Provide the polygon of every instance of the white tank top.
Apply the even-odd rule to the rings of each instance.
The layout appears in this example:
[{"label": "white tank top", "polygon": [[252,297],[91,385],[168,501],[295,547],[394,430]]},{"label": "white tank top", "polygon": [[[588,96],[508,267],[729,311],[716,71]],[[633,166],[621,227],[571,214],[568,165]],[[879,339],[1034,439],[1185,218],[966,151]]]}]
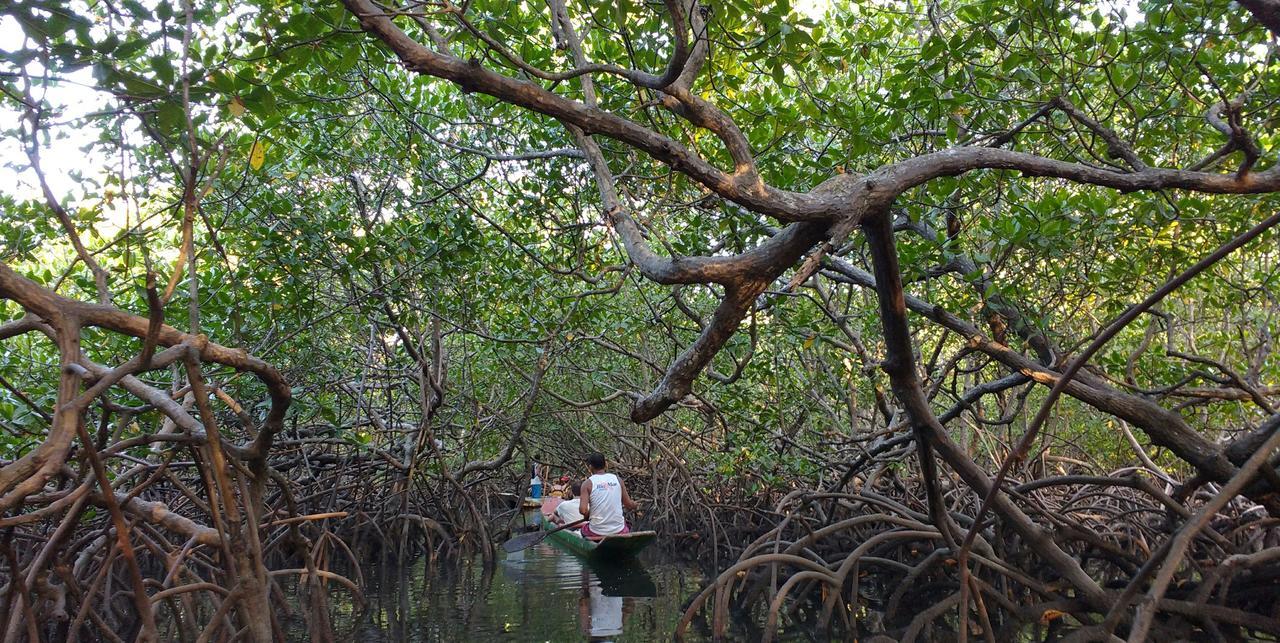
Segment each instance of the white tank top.
[{"label": "white tank top", "polygon": [[625,525],[622,508],[621,495],[621,485],[616,475],[611,473],[603,473],[590,476],[589,480],[591,487],[589,500],[590,528],[592,532],[603,535],[619,533]]}]

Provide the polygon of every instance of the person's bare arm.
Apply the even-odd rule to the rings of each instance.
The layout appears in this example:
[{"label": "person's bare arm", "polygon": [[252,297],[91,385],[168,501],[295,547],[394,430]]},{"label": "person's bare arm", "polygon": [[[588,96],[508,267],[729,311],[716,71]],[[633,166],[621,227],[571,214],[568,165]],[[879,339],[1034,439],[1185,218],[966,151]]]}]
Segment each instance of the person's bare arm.
[{"label": "person's bare arm", "polygon": [[628,510],[635,510],[638,505],[631,498],[624,483],[619,479],[619,483],[621,491],[621,496],[623,507]]},{"label": "person's bare arm", "polygon": [[584,481],[579,490],[580,491],[579,498],[579,511],[584,518],[589,518],[589,507],[590,485],[590,481]]}]

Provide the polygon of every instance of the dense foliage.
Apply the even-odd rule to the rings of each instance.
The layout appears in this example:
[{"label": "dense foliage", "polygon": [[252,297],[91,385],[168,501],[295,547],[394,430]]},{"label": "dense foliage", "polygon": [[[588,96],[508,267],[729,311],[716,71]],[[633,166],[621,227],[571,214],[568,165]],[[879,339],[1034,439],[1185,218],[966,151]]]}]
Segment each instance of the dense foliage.
[{"label": "dense foliage", "polygon": [[[1275,531],[1280,481],[1268,457],[1280,424],[1280,322],[1275,101],[1280,98],[1273,2],[1177,2],[633,2],[318,3],[24,0],[0,12],[4,190],[0,195],[0,338],[0,503],[9,636],[43,613],[65,621],[26,635],[47,637],[123,623],[145,637],[167,626],[128,616],[132,598],[81,599],[101,573],[181,587],[162,559],[133,563],[129,536],[110,544],[128,517],[139,559],[177,551],[202,528],[217,530],[180,582],[219,584],[235,592],[183,589],[214,602],[180,607],[193,638],[222,600],[254,637],[270,636],[271,620],[247,606],[281,568],[311,579],[313,615],[326,612],[318,579],[337,550],[378,532],[382,549],[475,550],[489,556],[534,458],[575,474],[584,451],[606,451],[648,501],[646,520],[723,566],[742,553],[740,569],[801,562],[751,559],[853,515],[897,514],[846,528],[850,539],[917,528],[933,535],[876,553],[914,571],[876,569],[887,581],[942,579],[937,604],[968,617],[938,624],[974,636],[1070,623],[1140,637],[1152,626],[1188,636],[1280,635],[1273,588]],[[824,572],[799,585],[858,604],[855,544],[832,535]],[[691,606],[721,627],[731,573]],[[139,384],[96,391],[72,414],[77,392],[127,365]],[[130,507],[136,496],[199,524],[177,530]],[[1120,507],[1076,506],[1075,491],[1125,497]],[[1178,281],[1183,272],[1235,239],[1242,247]],[[1224,611],[1198,621],[1183,603],[1212,600]],[[223,426],[225,447],[188,427]],[[896,508],[864,500],[873,491],[896,498]],[[172,394],[170,407],[144,397],[144,389]],[[308,621],[317,637],[331,628],[327,615]],[[191,441],[155,442],[149,436],[186,432]],[[1238,574],[1207,570],[1232,555]],[[910,615],[887,631],[919,633]],[[1180,286],[1136,309],[1171,279]],[[770,532],[770,548],[742,544]],[[774,600],[743,589],[739,601]]]}]

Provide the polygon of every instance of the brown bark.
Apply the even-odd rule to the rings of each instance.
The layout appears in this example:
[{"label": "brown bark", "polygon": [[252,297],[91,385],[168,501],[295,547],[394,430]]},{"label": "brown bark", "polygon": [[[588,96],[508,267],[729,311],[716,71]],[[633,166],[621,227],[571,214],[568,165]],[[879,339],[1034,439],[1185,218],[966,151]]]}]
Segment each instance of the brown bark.
[{"label": "brown bark", "polygon": [[[864,224],[876,271],[875,282],[886,346],[886,358],[883,368],[890,377],[895,394],[910,416],[918,436],[918,448],[931,444],[964,481],[979,494],[989,495],[994,485],[986,473],[964,453],[963,449],[951,441],[934,414],[919,385],[907,316],[906,296],[903,291],[887,208],[879,217],[870,217]],[[1002,494],[993,494],[992,506],[1039,556],[1052,566],[1067,580],[1097,609],[1104,609],[1107,603],[1101,587],[1082,569],[1077,561],[1061,549],[1046,532]]]}]

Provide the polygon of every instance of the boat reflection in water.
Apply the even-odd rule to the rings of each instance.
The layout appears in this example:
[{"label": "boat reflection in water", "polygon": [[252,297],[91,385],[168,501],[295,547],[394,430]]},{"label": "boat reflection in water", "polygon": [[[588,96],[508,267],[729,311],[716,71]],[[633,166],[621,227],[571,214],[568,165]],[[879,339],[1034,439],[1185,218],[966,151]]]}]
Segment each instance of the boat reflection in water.
[{"label": "boat reflection in water", "polygon": [[581,635],[592,641],[612,640],[622,635],[627,622],[640,606],[650,605],[658,595],[657,586],[643,563],[633,559],[614,563],[589,562],[545,543],[524,551],[509,554],[502,564],[502,574],[507,579],[524,587],[538,588],[549,595],[564,598],[556,610],[562,619],[576,612],[578,629]]},{"label": "boat reflection in water", "polygon": [[630,614],[632,606],[625,604],[628,597],[618,596],[606,596],[599,585],[587,588],[587,596],[582,597],[579,602],[579,622],[590,640],[609,639],[622,635],[625,616]]},{"label": "boat reflection in water", "polygon": [[583,596],[579,599],[579,624],[590,640],[609,639],[621,635],[624,621],[635,611],[637,599],[655,598],[657,591],[652,578],[641,562],[634,560],[621,563],[602,563],[586,565],[582,577]]}]

